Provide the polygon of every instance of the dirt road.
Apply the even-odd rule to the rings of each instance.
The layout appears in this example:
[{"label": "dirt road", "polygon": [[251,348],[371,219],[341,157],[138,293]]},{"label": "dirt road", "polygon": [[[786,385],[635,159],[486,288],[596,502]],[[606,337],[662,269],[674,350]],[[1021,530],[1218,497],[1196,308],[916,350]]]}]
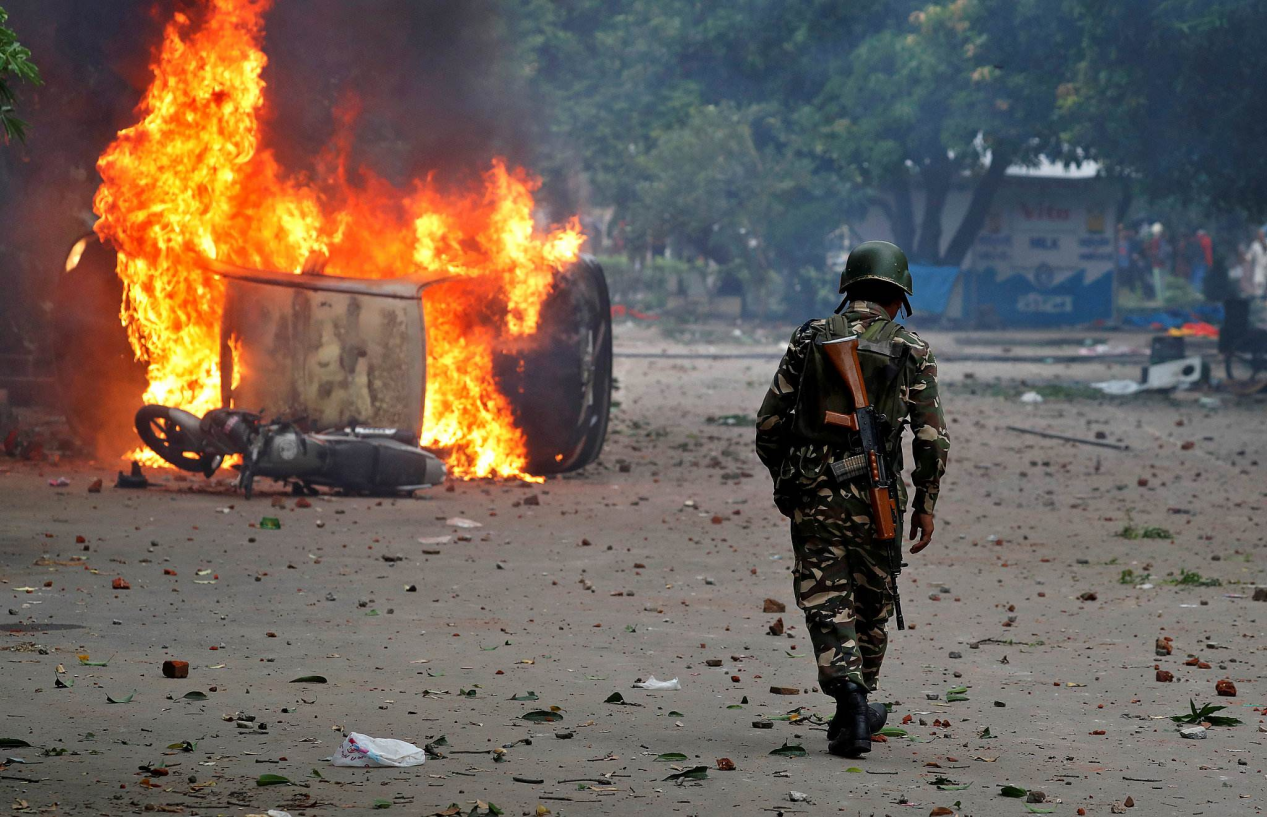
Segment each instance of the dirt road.
[{"label": "dirt road", "polygon": [[[824,728],[808,715],[831,716],[830,701],[815,691],[810,646],[792,599],[788,537],[752,451],[750,421],[776,362],[773,342],[720,349],[752,358],[620,357],[614,430],[599,466],[542,485],[463,483],[410,500],[322,497],[301,508],[288,494],[245,501],[224,483],[159,476],[148,491],[115,490],[108,465],[0,463],[0,580],[8,615],[0,620],[0,735],[32,746],[2,749],[1,794],[16,813],[310,814],[429,814],[491,802],[507,814],[818,814],[1019,815],[1046,808],[999,795],[1004,784],[1043,792],[1054,814],[1109,815],[1131,798],[1134,814],[1261,814],[1266,802],[1267,604],[1249,599],[1266,577],[1263,403],[1227,401],[1209,410],[1188,396],[1117,401],[1063,398],[1059,388],[1040,406],[1015,399],[1034,384],[1137,374],[1138,366],[966,360],[942,364],[953,449],[933,546],[911,561],[901,584],[909,631],[894,633],[878,699],[894,702],[890,723],[905,730],[856,763],[826,755]],[[443,746],[419,768],[358,770],[328,764],[345,731]],[[1211,728],[1205,740],[1182,739],[1168,716],[1188,711],[1189,701],[1223,704],[1243,725]],[[696,355],[709,350],[624,328],[617,353]],[[1006,426],[1023,426],[1128,445],[1123,452],[1019,435]],[[784,637],[769,636],[765,598],[786,604]],[[651,692],[630,688],[647,677],[680,680],[681,691]],[[188,679],[163,678],[164,659],[189,661]],[[530,722],[525,713],[559,707],[560,722]],[[697,765],[708,768],[706,780],[665,780]],[[256,786],[261,774],[283,775],[295,785]],[[1155,656],[1157,638],[1172,638],[1173,655]],[[1235,683],[1235,697],[1215,695],[1221,679]],[[804,757],[775,754],[783,745],[804,747]],[[280,531],[257,527],[264,516],[280,518]],[[96,476],[107,480],[103,493],[85,492]],[[1123,538],[1125,527],[1161,538]]]}]

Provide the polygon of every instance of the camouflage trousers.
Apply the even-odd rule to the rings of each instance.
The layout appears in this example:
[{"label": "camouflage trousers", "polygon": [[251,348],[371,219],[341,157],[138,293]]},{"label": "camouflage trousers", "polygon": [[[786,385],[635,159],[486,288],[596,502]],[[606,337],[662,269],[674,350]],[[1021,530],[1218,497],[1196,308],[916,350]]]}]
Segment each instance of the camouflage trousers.
[{"label": "camouflage trousers", "polygon": [[791,536],[796,558],[793,572],[795,596],[798,605],[803,611],[817,662],[820,686],[850,680],[874,691],[887,647],[886,622],[893,610],[886,551],[872,546],[872,523],[868,504],[856,497],[832,492],[831,497],[815,497],[816,501],[797,508],[792,517]]}]

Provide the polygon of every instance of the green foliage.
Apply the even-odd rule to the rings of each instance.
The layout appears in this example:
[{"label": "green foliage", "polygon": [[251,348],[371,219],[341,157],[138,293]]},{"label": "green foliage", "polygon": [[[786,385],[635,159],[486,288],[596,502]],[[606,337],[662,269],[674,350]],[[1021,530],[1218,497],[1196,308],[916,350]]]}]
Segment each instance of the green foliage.
[{"label": "green foliage", "polygon": [[1213,726],[1233,726],[1241,724],[1241,720],[1231,717],[1214,715],[1213,713],[1226,709],[1226,706],[1218,706],[1211,704],[1205,704],[1199,710],[1190,698],[1190,712],[1181,715],[1171,716],[1171,720],[1177,723],[1186,723],[1193,724],[1208,723]]},{"label": "green foliage", "polygon": [[1169,539],[1173,538],[1171,532],[1167,529],[1159,527],[1138,527],[1132,523],[1128,523],[1118,532],[1118,536],[1129,540],[1150,539]]},{"label": "green foliage", "polygon": [[1267,206],[1267,155],[1247,124],[1267,120],[1267,97],[1252,90],[1247,78],[1267,75],[1267,50],[1263,49],[1261,32],[1267,29],[1267,5],[1253,0],[1171,0],[1161,3],[1105,3],[1098,0],[1074,0],[1072,8],[1083,34],[1077,75],[1063,101],[1070,136],[1108,164],[1111,172],[1135,178],[1144,192],[1154,197],[1173,197],[1226,210],[1246,210],[1260,215]]},{"label": "green foliage", "polygon": [[42,84],[37,66],[30,61],[31,52],[17,41],[15,32],[6,25],[8,16],[4,9],[0,7],[0,140],[7,142],[11,139],[25,140],[27,124],[15,115],[16,95],[9,83],[11,78],[35,85]]},{"label": "green foliage", "polygon": [[1122,570],[1117,583],[1124,585],[1131,585],[1145,583],[1152,577],[1147,573],[1136,574],[1133,569],[1128,568]]},{"label": "green foliage", "polygon": [[1185,569],[1181,569],[1179,578],[1167,579],[1166,583],[1178,586],[1193,586],[1208,587],[1221,586],[1222,582],[1217,577],[1203,578],[1198,572]]}]

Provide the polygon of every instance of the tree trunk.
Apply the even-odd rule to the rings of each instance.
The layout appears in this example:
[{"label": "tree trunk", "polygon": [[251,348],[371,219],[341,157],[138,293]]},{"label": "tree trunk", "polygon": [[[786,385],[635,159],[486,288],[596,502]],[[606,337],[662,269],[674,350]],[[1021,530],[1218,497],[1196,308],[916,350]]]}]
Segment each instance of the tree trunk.
[{"label": "tree trunk", "polygon": [[945,266],[959,266],[979,235],[1010,162],[1011,153],[995,144],[992,149],[992,157],[991,164],[974,190],[967,210],[953,238],[938,262]]},{"label": "tree trunk", "polygon": [[1119,180],[1120,190],[1120,195],[1117,206],[1117,217],[1118,223],[1125,223],[1127,217],[1127,213],[1133,201],[1134,187],[1130,178],[1126,176],[1122,176]]},{"label": "tree trunk", "polygon": [[910,247],[915,241],[915,225],[911,192],[908,181],[904,176],[900,176],[893,185],[894,201],[891,224],[895,242],[899,247]]},{"label": "tree trunk", "polygon": [[918,244],[913,249],[913,259],[918,263],[936,263],[941,255],[942,217],[948,193],[953,179],[955,167],[947,157],[943,156],[934,160],[920,172],[924,182],[925,198],[924,210],[918,237]]}]

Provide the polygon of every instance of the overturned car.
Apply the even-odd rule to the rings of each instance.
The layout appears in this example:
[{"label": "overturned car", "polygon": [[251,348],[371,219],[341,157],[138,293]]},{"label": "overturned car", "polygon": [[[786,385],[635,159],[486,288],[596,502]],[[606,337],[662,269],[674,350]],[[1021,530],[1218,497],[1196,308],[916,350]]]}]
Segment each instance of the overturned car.
[{"label": "overturned car", "polygon": [[[426,414],[428,340],[426,328],[426,302],[468,282],[450,278],[361,279],[322,274],[291,274],[208,262],[206,272],[224,280],[221,316],[221,404],[279,418],[308,431],[357,426],[395,429],[397,438],[420,439]],[[600,454],[607,430],[612,388],[612,347],[610,306],[604,272],[592,258],[582,256],[558,273],[542,307],[537,331],[527,338],[500,340],[493,352],[493,372],[527,444],[527,473],[542,475],[571,471],[592,463]],[[136,444],[132,422],[146,388],[145,363],[136,359],[118,314],[123,288],[116,274],[116,253],[92,233],[73,244],[54,295],[57,330],[54,353],[58,386],[71,428],[103,456],[118,456]]]}]

